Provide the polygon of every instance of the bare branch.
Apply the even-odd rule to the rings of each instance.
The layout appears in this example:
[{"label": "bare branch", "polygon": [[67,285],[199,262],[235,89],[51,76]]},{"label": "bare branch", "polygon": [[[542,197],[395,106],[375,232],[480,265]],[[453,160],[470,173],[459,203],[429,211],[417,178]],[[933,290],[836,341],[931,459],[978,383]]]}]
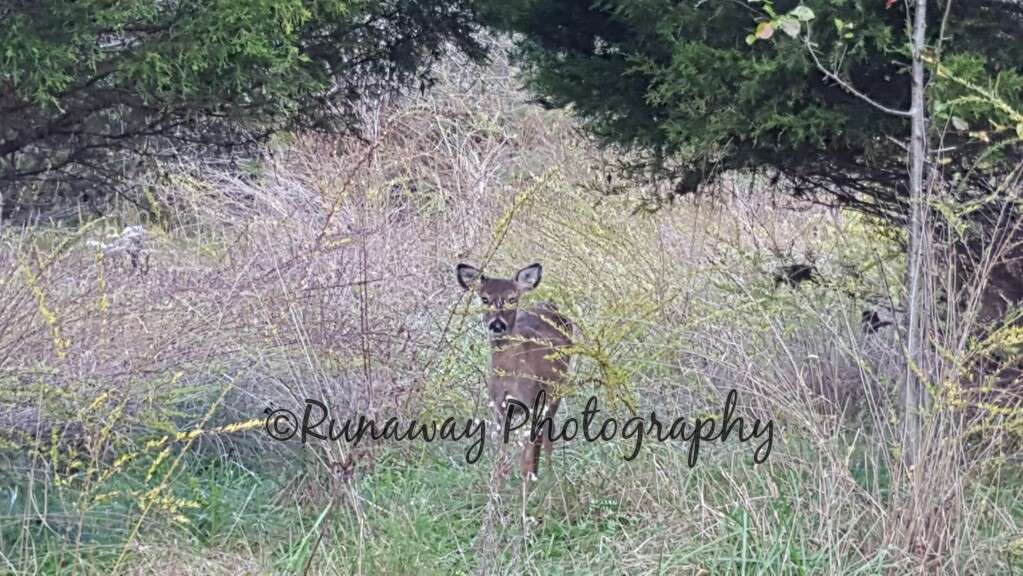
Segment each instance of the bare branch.
[{"label": "bare branch", "polygon": [[852,95],[862,100],[881,111],[891,115],[908,118],[912,116],[911,111],[892,108],[884,105],[874,100],[867,95],[858,90],[848,82],[843,79],[836,73],[824,66],[813,46],[808,32],[805,40],[805,44],[818,70],[828,78],[835,82],[843,89]]}]

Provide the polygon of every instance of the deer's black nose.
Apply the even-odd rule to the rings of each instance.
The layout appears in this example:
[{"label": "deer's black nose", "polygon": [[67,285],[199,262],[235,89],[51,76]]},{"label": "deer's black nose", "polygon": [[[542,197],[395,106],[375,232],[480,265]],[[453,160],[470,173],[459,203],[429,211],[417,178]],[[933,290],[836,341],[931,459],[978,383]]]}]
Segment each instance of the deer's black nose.
[{"label": "deer's black nose", "polygon": [[490,323],[489,327],[490,331],[494,333],[499,335],[506,331],[507,327],[504,321],[499,318],[497,318]]}]

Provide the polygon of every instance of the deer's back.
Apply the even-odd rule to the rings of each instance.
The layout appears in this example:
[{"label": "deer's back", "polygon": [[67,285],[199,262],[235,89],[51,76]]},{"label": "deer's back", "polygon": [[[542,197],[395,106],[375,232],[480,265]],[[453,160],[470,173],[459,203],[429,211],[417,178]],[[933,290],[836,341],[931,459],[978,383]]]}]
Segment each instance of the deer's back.
[{"label": "deer's back", "polygon": [[539,342],[544,342],[551,346],[558,347],[568,346],[572,344],[571,338],[573,331],[573,326],[570,320],[559,312],[554,304],[547,302],[543,302],[519,311],[516,321],[516,333],[520,333],[524,337],[534,339]]},{"label": "deer's back", "polygon": [[519,309],[514,332],[495,344],[492,353],[491,395],[497,400],[506,395],[531,406],[538,391],[543,388],[554,399],[554,388],[565,379],[568,369],[568,357],[558,353],[560,349],[571,345],[572,323],[551,304],[544,303],[525,309]]}]

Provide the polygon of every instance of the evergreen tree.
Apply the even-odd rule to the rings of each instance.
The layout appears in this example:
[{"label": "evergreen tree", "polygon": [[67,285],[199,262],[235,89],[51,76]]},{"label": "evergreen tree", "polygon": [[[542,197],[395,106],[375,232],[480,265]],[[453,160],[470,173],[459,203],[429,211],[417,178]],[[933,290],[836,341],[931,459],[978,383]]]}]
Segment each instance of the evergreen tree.
[{"label": "evergreen tree", "polygon": [[484,49],[473,37],[477,13],[473,0],[0,0],[0,194],[10,203],[12,187],[42,180],[50,190],[103,192],[137,163],[140,156],[228,149],[263,139],[278,130],[296,128],[346,129],[352,126],[351,105],[361,98],[401,86],[429,83],[429,65],[451,47],[478,58]]},{"label": "evergreen tree", "polygon": [[[570,106],[604,142],[647,153],[640,166],[674,179],[678,194],[690,193],[728,170],[745,169],[764,175],[791,194],[834,201],[896,221],[905,219],[910,96],[907,3],[893,0],[594,0],[502,0],[486,3],[486,20],[498,29],[519,33],[518,51],[529,86],[552,106]],[[1017,0],[934,0],[929,11],[928,44],[945,69],[960,79],[993,90],[1009,107],[1023,110],[1023,4]],[[960,199],[990,193],[996,184],[990,175],[1004,171],[1021,159],[1019,141],[1023,131],[1011,113],[978,98],[962,85],[930,73],[932,134],[943,133],[945,147],[955,146],[955,164],[940,175],[956,182]]]}]

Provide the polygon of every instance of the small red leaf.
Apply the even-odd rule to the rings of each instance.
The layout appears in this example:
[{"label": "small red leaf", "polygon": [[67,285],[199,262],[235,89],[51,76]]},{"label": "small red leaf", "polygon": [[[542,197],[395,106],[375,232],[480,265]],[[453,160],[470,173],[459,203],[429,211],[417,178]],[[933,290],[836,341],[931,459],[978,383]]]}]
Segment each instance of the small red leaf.
[{"label": "small red leaf", "polygon": [[898,1],[896,0],[886,0],[885,8],[888,9],[889,9]]}]

